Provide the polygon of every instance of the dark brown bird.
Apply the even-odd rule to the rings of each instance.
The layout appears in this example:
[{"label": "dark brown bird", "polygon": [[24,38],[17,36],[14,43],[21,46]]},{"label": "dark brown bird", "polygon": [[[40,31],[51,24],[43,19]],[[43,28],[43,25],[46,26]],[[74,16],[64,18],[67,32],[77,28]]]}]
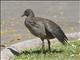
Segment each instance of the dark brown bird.
[{"label": "dark brown bird", "polygon": [[59,26],[60,25],[58,25],[50,20],[45,18],[39,17],[35,17],[35,16],[32,10],[31,9],[27,9],[23,12],[25,13],[21,16],[27,16],[27,18],[26,18],[24,23],[25,23],[26,26],[32,34],[38,37],[42,40],[42,48],[44,51],[44,39],[47,39],[48,43],[49,52],[51,50],[50,46],[50,42],[49,39],[57,38],[62,44],[66,44],[68,39],[62,30]]}]

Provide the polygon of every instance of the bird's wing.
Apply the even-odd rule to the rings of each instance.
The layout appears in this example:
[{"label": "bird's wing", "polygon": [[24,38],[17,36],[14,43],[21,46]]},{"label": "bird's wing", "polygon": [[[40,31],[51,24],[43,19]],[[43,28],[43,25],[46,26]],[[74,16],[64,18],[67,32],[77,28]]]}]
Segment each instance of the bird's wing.
[{"label": "bird's wing", "polygon": [[67,44],[66,43],[68,39],[64,33],[59,26],[55,23],[51,21],[47,21],[49,22],[45,23],[45,28],[55,37],[63,44]]}]

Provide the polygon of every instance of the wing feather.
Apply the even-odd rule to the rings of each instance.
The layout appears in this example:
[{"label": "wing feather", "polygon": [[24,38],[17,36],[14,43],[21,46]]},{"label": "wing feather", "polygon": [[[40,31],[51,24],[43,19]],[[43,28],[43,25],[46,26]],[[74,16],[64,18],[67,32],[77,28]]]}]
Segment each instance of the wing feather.
[{"label": "wing feather", "polygon": [[68,39],[62,30],[58,25],[53,22],[49,22],[45,24],[47,30],[54,36],[63,44],[66,44]]}]

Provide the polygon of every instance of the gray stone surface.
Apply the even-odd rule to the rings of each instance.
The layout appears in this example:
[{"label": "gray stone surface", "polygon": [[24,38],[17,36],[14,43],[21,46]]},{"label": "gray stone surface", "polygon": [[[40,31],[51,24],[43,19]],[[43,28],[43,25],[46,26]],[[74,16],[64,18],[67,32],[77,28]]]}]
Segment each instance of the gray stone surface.
[{"label": "gray stone surface", "polygon": [[[11,60],[11,59],[14,55],[11,50],[7,49],[9,48],[13,49],[12,50],[17,52],[20,53],[26,49],[36,48],[41,46],[42,41],[38,38],[39,39],[33,39],[21,42],[14,44],[6,48],[1,51],[1,60]],[[47,45],[47,41],[45,39],[45,45]],[[51,40],[52,43],[54,40]],[[55,41],[56,41],[56,40],[55,39]]]},{"label": "gray stone surface", "polygon": [[28,49],[31,48],[37,47],[41,45],[41,40],[37,39],[31,39],[33,40],[29,40],[17,43],[10,46],[6,48],[1,51],[1,60],[11,60],[9,59],[15,55],[7,48],[10,48],[15,51],[19,53],[20,53],[24,50],[28,48]]}]

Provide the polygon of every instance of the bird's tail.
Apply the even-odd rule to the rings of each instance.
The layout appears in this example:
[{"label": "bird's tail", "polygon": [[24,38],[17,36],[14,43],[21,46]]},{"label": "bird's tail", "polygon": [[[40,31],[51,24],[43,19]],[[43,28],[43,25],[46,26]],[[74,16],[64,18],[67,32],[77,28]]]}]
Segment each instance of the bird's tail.
[{"label": "bird's tail", "polygon": [[60,28],[59,30],[57,30],[54,34],[57,39],[64,45],[68,43],[67,41],[68,39],[64,33]]}]

